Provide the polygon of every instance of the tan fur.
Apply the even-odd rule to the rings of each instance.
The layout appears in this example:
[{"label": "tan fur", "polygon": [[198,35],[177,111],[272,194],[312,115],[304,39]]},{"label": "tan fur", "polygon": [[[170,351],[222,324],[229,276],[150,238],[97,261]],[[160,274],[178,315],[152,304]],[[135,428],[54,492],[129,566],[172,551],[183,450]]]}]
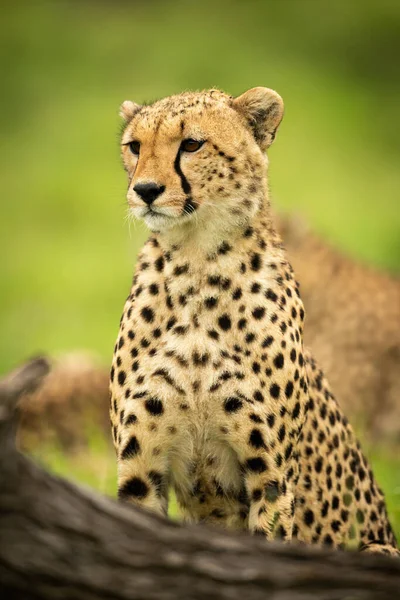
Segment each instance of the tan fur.
[{"label": "tan fur", "polygon": [[371,434],[373,439],[400,440],[400,280],[346,257],[314,234],[300,217],[280,215],[276,221],[301,287],[301,294],[307,310],[307,326],[305,332],[305,344],[313,349],[313,354],[323,366],[331,384],[348,416],[364,430]]},{"label": "tan fur", "polygon": [[[265,88],[256,88],[236,99],[215,90],[171,97],[134,111],[122,135],[122,155],[129,182],[127,199],[134,215],[144,219],[153,232],[140,254],[130,295],[125,304],[111,372],[111,421],[118,458],[119,497],[161,513],[166,513],[169,485],[173,486],[186,519],[216,523],[230,528],[249,529],[270,539],[279,537],[337,546],[374,543],[395,553],[395,539],[387,518],[384,501],[351,430],[318,367],[302,346],[304,311],[293,274],[270,218],[264,149],[272,142],[284,108],[279,95]],[[141,182],[166,186],[149,208],[133,188]],[[205,142],[196,152],[183,151],[182,141],[188,138]],[[139,156],[131,153],[129,142],[141,143]]]},{"label": "tan fur", "polygon": [[60,357],[52,361],[52,369],[39,388],[34,392],[21,397],[18,436],[19,446],[25,450],[34,450],[45,442],[60,444],[67,451],[75,450],[87,444],[89,435],[95,430],[106,432],[109,428],[109,421],[107,412],[108,400],[108,372],[99,364],[98,360],[86,352],[74,352]]}]

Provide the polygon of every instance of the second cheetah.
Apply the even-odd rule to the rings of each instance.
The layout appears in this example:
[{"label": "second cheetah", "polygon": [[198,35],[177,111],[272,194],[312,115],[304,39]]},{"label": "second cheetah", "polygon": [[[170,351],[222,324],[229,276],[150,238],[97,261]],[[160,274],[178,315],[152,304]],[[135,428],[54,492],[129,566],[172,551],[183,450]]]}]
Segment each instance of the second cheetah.
[{"label": "second cheetah", "polygon": [[301,219],[280,214],[277,220],[278,228],[300,284],[301,295],[307,310],[307,323],[304,340],[306,345],[311,347],[316,358],[322,365],[346,415],[366,433],[370,436],[371,440],[400,441],[400,279],[351,259],[332,247],[312,231]]}]

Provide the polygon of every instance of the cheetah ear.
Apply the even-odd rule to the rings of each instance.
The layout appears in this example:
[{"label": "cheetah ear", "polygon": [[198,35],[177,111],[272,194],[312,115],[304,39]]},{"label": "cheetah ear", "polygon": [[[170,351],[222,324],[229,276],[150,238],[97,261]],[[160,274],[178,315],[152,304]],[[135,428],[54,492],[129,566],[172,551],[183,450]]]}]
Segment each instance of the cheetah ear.
[{"label": "cheetah ear", "polygon": [[277,129],[283,116],[284,107],[282,98],[274,91],[270,89],[262,87],[257,87],[251,89],[234,99],[233,104],[234,108],[244,116],[252,130],[256,141],[262,150],[266,150],[274,140]]},{"label": "cheetah ear", "polygon": [[131,101],[127,100],[121,104],[119,113],[122,118],[127,122],[131,120],[136,113],[140,110],[141,106]]}]

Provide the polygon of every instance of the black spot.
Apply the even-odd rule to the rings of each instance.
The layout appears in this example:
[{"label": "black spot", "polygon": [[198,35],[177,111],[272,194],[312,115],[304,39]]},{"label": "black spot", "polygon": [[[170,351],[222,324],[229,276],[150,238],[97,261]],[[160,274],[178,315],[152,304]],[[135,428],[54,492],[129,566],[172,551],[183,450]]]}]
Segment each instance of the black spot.
[{"label": "black spot", "polygon": [[349,511],[342,509],[340,515],[341,519],[343,522],[347,522],[348,521]]},{"label": "black spot", "polygon": [[136,437],[132,436],[124,448],[121,454],[121,459],[126,459],[131,458],[137,455],[140,451],[140,445]]},{"label": "black spot", "polygon": [[215,287],[219,287],[221,284],[221,276],[219,275],[210,275],[207,280],[209,285]]},{"label": "black spot", "polygon": [[258,457],[254,457],[256,458],[251,458],[246,461],[246,467],[248,471],[259,473],[265,472],[267,469],[267,467],[265,462],[262,458]]},{"label": "black spot", "polygon": [[209,297],[204,300],[205,307],[208,309],[211,309],[215,307],[216,306],[218,302],[218,298],[213,297]]},{"label": "black spot", "polygon": [[162,401],[155,397],[151,397],[145,401],[145,407],[148,412],[153,415],[156,416],[163,414],[164,410],[163,404]]},{"label": "black spot", "polygon": [[251,258],[250,265],[251,269],[254,271],[259,271],[261,267],[262,263],[261,255],[257,253],[254,253]]},{"label": "black spot", "polygon": [[332,537],[328,534],[326,534],[323,540],[323,543],[328,546],[333,546],[333,541]]},{"label": "black spot", "polygon": [[120,487],[118,491],[118,496],[120,500],[124,500],[133,497],[140,498],[144,498],[147,496],[149,489],[146,483],[141,479],[137,477],[133,477]]},{"label": "black spot", "polygon": [[229,330],[231,327],[231,320],[227,313],[221,315],[218,320],[218,323],[221,329],[225,331]]},{"label": "black spot", "polygon": [[262,347],[265,348],[270,347],[274,340],[275,339],[271,336],[267,336],[262,343]]},{"label": "black spot", "polygon": [[260,284],[256,282],[257,283],[253,283],[250,290],[253,293],[258,293],[260,291],[261,287],[261,285]]},{"label": "black spot", "polygon": [[286,385],[285,390],[285,394],[287,399],[291,398],[294,389],[293,382],[289,380]]},{"label": "black spot", "polygon": [[242,292],[241,288],[236,288],[232,295],[233,300],[239,300],[242,296]]},{"label": "black spot", "polygon": [[274,365],[277,369],[282,369],[284,365],[284,357],[282,353],[280,353],[276,355],[273,361]]},{"label": "black spot", "polygon": [[185,335],[187,332],[189,328],[189,326],[176,326],[174,329],[174,333],[178,335]]},{"label": "black spot", "polygon": [[315,463],[315,470],[318,474],[319,473],[322,471],[323,462],[323,459],[320,457],[318,457]]},{"label": "black spot", "polygon": [[265,293],[266,298],[274,302],[276,302],[278,298],[277,294],[271,289],[269,288]]},{"label": "black spot", "polygon": [[253,396],[256,401],[260,402],[264,402],[264,398],[262,393],[258,390],[254,392]]},{"label": "black spot", "polygon": [[209,355],[208,353],[200,354],[201,353],[195,351],[194,353],[193,351],[193,363],[197,366],[202,366],[206,365],[209,359]]},{"label": "black spot", "polygon": [[183,265],[177,265],[174,269],[174,275],[177,276],[181,275],[188,272],[189,268],[188,262]]},{"label": "black spot", "polygon": [[219,246],[218,250],[218,254],[222,255],[225,254],[231,250],[233,248],[225,241]]},{"label": "black spot", "polygon": [[245,328],[247,323],[247,320],[243,318],[238,321],[238,328],[241,330]]},{"label": "black spot", "polygon": [[255,448],[257,449],[265,447],[265,445],[263,437],[261,433],[258,429],[253,429],[249,437],[249,444]]},{"label": "black spot", "polygon": [[159,291],[159,286],[155,283],[154,283],[149,286],[149,291],[151,295],[158,295]]},{"label": "black spot", "polygon": [[252,500],[254,501],[258,501],[260,500],[262,496],[262,492],[261,489],[254,489],[252,493]]},{"label": "black spot", "polygon": [[340,529],[341,524],[339,520],[333,520],[331,523],[331,527],[334,532],[338,532]]},{"label": "black spot", "polygon": [[256,423],[261,423],[263,422],[261,418],[257,415],[255,413],[251,413],[249,416],[250,420],[251,420]]},{"label": "black spot", "polygon": [[160,272],[163,270],[164,266],[164,259],[161,255],[159,258],[157,258],[154,264],[157,271]]},{"label": "black spot", "polygon": [[304,522],[309,528],[314,522],[314,514],[312,510],[309,509],[304,512],[304,518],[303,516]]},{"label": "black spot", "polygon": [[229,413],[233,413],[238,411],[242,406],[243,405],[242,401],[238,398],[234,397],[230,397],[224,400],[224,410]]},{"label": "black spot", "polygon": [[275,423],[275,415],[271,413],[267,416],[267,422],[269,427],[272,429]]},{"label": "black spot", "polygon": [[219,338],[219,333],[215,330],[209,330],[208,333],[209,337],[211,337],[213,339],[218,340]]},{"label": "black spot", "polygon": [[126,377],[126,373],[123,371],[119,371],[118,376],[118,382],[120,386],[123,386],[124,382],[125,384]]},{"label": "black spot", "polygon": [[125,425],[127,426],[133,424],[137,422],[137,418],[136,415],[132,414],[129,414],[125,421]]},{"label": "black spot", "polygon": [[280,387],[278,384],[274,383],[270,386],[270,393],[273,398],[278,399],[280,394]]},{"label": "black spot", "polygon": [[293,409],[292,416],[293,419],[297,419],[299,416],[301,408],[301,406],[299,402],[297,402]]},{"label": "black spot", "polygon": [[255,320],[260,320],[264,317],[265,313],[265,308],[263,307],[257,307],[253,310],[252,314]]},{"label": "black spot", "polygon": [[167,330],[171,330],[172,328],[176,323],[177,322],[175,317],[171,317],[168,321],[166,327]]},{"label": "black spot", "polygon": [[141,314],[143,318],[146,322],[150,323],[154,321],[154,311],[149,307],[145,307],[141,309]]}]

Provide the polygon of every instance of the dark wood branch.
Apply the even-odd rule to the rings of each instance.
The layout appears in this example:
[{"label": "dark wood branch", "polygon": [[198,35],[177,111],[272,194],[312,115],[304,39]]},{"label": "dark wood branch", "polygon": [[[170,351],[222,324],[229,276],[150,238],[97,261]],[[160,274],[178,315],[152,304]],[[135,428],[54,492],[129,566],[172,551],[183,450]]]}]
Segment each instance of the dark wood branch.
[{"label": "dark wood branch", "polygon": [[0,382],[1,413],[0,418],[0,531],[0,597],[19,600],[57,599],[174,600],[208,599],[214,600],[313,600],[392,600],[400,596],[400,561],[390,558],[331,551],[292,545],[268,544],[261,539],[198,526],[182,526],[132,507],[125,506],[49,474],[17,452],[14,444],[4,443],[12,421],[11,408],[20,392],[43,376],[47,368],[47,364],[31,363],[18,374]]}]

